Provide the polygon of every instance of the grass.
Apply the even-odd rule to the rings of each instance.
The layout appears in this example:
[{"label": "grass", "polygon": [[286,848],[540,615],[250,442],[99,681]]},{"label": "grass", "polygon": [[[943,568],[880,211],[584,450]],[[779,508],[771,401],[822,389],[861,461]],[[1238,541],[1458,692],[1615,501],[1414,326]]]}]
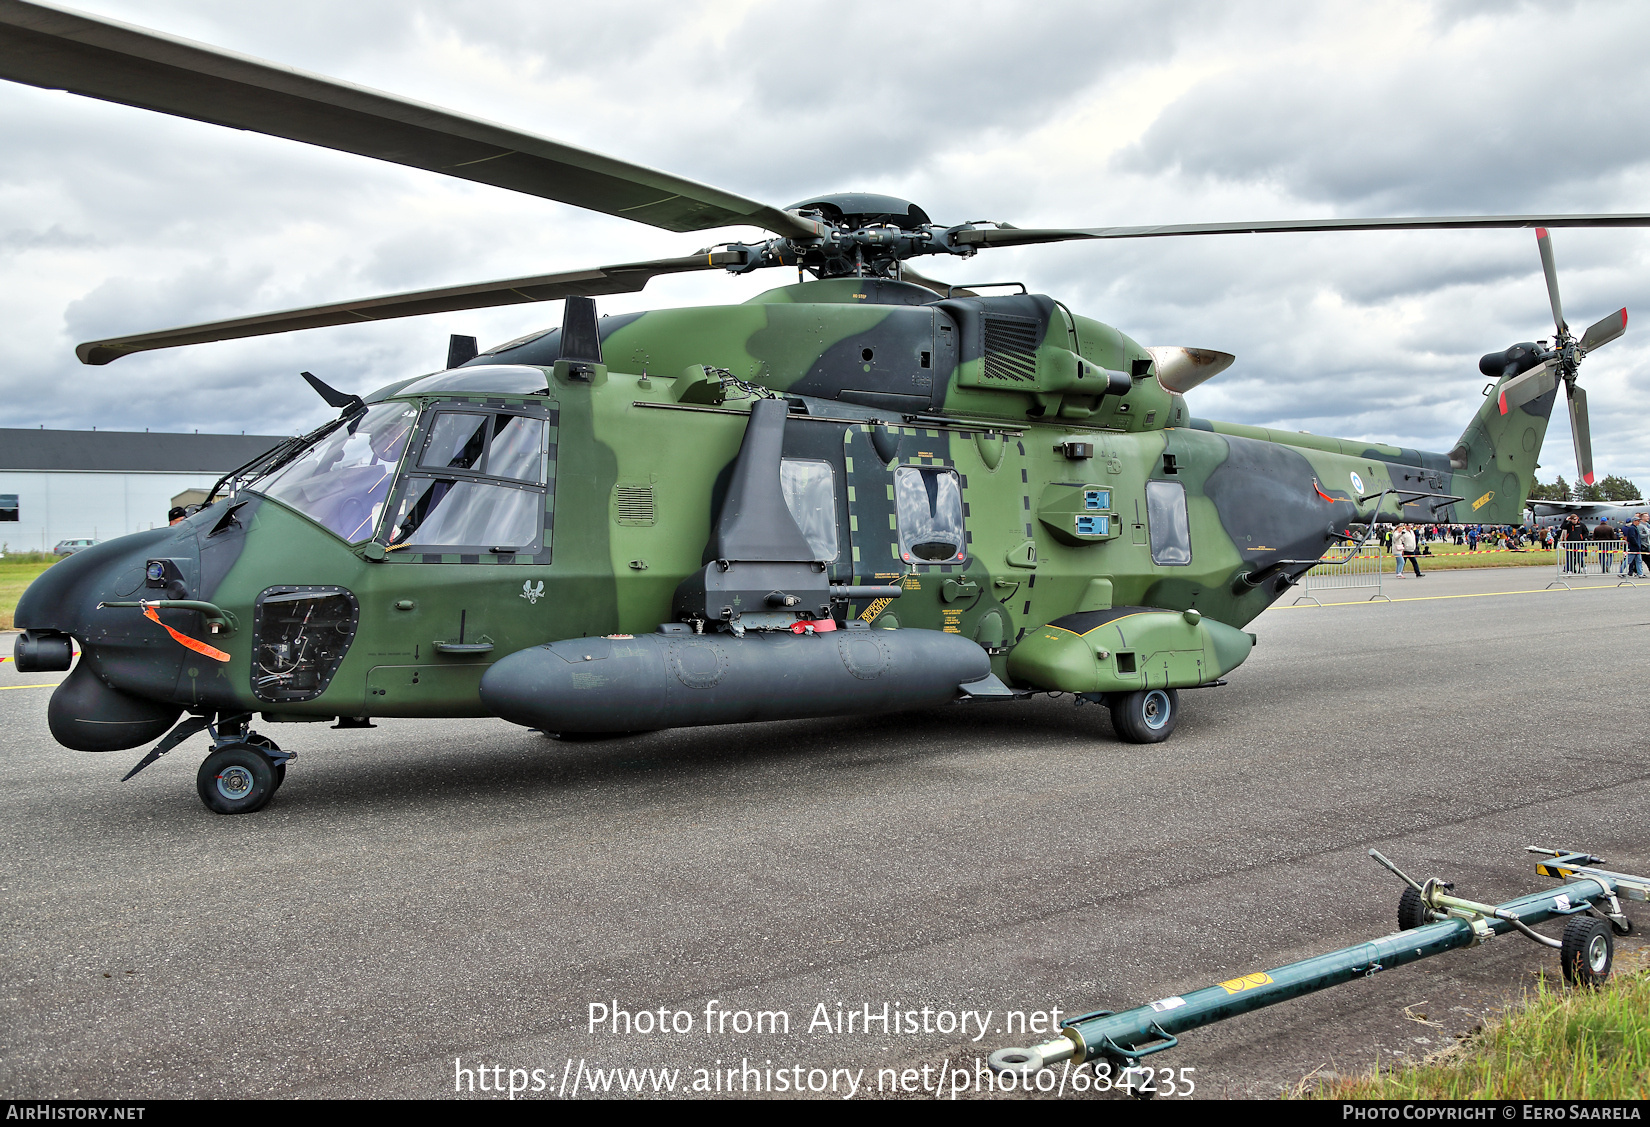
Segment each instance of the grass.
[{"label": "grass", "polygon": [[47,553],[32,552],[9,554],[0,558],[0,630],[12,628],[14,611],[19,598],[30,582],[57,561],[58,557]]},{"label": "grass", "polygon": [[1481,549],[1473,553],[1465,546],[1434,542],[1431,546],[1432,555],[1419,555],[1422,572],[1435,569],[1449,570],[1480,568],[1541,566],[1550,568],[1556,566],[1556,554],[1554,550],[1535,549],[1515,550],[1493,550]]},{"label": "grass", "polygon": [[1639,951],[1632,967],[1624,970],[1624,953],[1618,950],[1617,971],[1602,989],[1569,991],[1551,985],[1544,974],[1520,1004],[1448,1049],[1420,1063],[1325,1083],[1299,1093],[1311,1098],[1336,1100],[1395,1099],[1616,1099],[1650,1099],[1650,961]]}]

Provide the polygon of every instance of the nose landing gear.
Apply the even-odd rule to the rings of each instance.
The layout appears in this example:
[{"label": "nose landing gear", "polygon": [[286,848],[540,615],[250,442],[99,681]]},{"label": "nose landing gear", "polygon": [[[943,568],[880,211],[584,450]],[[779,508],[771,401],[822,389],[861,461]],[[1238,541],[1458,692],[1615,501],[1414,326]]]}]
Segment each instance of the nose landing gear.
[{"label": "nose landing gear", "polygon": [[205,729],[213,737],[213,748],[197,772],[197,791],[204,804],[216,814],[247,814],[264,808],[284,781],[287,764],[297,753],[282,751],[274,741],[249,729],[249,712],[218,717],[215,724],[211,715],[188,717],[180,723],[123,778],[129,779],[191,736]]},{"label": "nose landing gear", "polygon": [[287,761],[293,754],[283,752],[267,737],[246,731],[240,735],[223,737],[203,762],[197,773],[197,791],[207,807],[217,814],[239,814],[257,811],[267,804],[284,781]]}]

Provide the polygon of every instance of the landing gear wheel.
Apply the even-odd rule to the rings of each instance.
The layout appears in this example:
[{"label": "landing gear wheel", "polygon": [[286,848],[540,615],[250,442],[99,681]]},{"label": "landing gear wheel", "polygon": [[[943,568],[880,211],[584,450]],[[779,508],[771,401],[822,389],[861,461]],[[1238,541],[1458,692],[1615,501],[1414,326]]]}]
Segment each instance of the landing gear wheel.
[{"label": "landing gear wheel", "polygon": [[260,747],[243,743],[238,743],[219,748],[207,757],[197,773],[197,791],[208,809],[220,814],[239,814],[257,811],[267,804],[277,788],[276,767]]},{"label": "landing gear wheel", "polygon": [[1172,689],[1140,690],[1114,697],[1109,707],[1114,729],[1119,738],[1132,743],[1154,743],[1166,740],[1178,722],[1178,693]]},{"label": "landing gear wheel", "polygon": [[1568,984],[1578,987],[1598,987],[1608,979],[1613,961],[1612,927],[1607,921],[1584,915],[1577,915],[1568,920],[1563,934],[1560,959],[1563,976]]},{"label": "landing gear wheel", "polygon": [[1406,887],[1401,896],[1398,909],[1398,925],[1400,930],[1410,930],[1432,922],[1430,912],[1418,891],[1411,887]]}]

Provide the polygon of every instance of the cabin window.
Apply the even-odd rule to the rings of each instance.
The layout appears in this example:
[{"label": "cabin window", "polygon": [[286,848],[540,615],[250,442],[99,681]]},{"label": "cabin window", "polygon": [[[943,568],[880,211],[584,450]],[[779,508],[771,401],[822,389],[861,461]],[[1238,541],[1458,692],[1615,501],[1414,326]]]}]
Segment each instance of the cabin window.
[{"label": "cabin window", "polygon": [[1188,512],[1184,486],[1178,482],[1151,481],[1146,484],[1149,532],[1152,559],[1158,565],[1185,565],[1191,562]]},{"label": "cabin window", "polygon": [[304,453],[256,486],[257,490],[303,514],[350,543],[369,539],[382,511],[396,469],[417,420],[417,409],[408,403],[378,404],[324,435]]},{"label": "cabin window", "polygon": [[905,563],[961,563],[966,557],[963,511],[958,477],[954,469],[902,466],[895,470],[895,491],[900,557]]},{"label": "cabin window", "polygon": [[782,490],[789,510],[812,548],[814,560],[824,562],[835,561],[839,555],[837,510],[833,468],[828,462],[800,459],[783,459],[781,465]]}]

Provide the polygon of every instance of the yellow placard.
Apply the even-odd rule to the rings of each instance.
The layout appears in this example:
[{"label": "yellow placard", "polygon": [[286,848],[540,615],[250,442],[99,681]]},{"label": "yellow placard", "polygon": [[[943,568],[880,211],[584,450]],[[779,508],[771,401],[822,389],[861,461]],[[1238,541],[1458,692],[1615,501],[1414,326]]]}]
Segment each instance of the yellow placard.
[{"label": "yellow placard", "polygon": [[1230,994],[1235,994],[1245,990],[1273,983],[1269,975],[1263,972],[1254,972],[1246,975],[1219,983],[1220,986]]},{"label": "yellow placard", "polygon": [[1473,502],[1471,507],[1475,511],[1479,509],[1493,499],[1496,494],[1491,490]]},{"label": "yellow placard", "polygon": [[893,600],[886,598],[880,598],[873,601],[860,616],[861,620],[869,623],[882,613]]}]

